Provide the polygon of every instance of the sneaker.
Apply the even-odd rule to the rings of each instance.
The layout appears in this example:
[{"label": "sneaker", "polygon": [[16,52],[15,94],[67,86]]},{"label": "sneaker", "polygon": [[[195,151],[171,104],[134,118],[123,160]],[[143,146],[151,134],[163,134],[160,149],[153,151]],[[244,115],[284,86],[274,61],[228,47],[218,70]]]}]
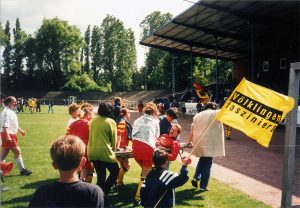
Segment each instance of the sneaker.
[{"label": "sneaker", "polygon": [[200,192],[205,192],[210,190],[206,188],[200,188],[200,190],[199,188]]},{"label": "sneaker", "polygon": [[32,171],[30,170],[28,170],[24,168],[24,170],[23,168],[21,172],[20,170],[20,175],[23,176],[28,176],[32,174]]},{"label": "sneaker", "polygon": [[133,207],[137,207],[141,205],[141,202],[136,200],[134,200],[133,205]]},{"label": "sneaker", "polygon": [[198,186],[198,182],[194,177],[191,182],[192,186],[196,188],[197,190]]},{"label": "sneaker", "polygon": [[13,167],[13,163],[11,162],[7,163],[3,162],[1,164],[1,169],[3,173],[3,176],[8,176],[11,171]]}]

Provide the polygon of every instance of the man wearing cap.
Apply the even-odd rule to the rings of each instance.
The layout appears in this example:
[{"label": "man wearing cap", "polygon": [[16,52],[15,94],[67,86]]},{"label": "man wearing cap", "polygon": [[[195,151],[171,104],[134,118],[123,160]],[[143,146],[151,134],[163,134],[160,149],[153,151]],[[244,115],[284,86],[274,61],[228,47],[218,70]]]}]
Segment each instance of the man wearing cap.
[{"label": "man wearing cap", "polygon": [[166,115],[165,116],[161,116],[159,117],[160,123],[159,121],[160,129],[160,135],[165,134],[169,134],[170,130],[172,126],[172,124],[174,124],[178,123],[177,120],[177,109],[175,108],[170,108],[166,111]]}]

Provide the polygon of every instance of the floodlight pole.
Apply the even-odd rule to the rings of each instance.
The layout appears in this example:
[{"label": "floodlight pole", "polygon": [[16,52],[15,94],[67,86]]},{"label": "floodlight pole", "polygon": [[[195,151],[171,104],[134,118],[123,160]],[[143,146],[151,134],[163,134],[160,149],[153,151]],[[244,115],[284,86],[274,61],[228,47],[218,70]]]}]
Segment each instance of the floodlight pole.
[{"label": "floodlight pole", "polygon": [[297,122],[298,100],[299,93],[300,67],[300,62],[290,64],[289,86],[288,95],[294,98],[295,104],[293,109],[287,116],[287,123],[285,133],[284,157],[283,166],[283,175],[281,205],[281,207],[286,208],[291,207],[292,203],[293,182],[295,163],[295,148],[296,144]]}]

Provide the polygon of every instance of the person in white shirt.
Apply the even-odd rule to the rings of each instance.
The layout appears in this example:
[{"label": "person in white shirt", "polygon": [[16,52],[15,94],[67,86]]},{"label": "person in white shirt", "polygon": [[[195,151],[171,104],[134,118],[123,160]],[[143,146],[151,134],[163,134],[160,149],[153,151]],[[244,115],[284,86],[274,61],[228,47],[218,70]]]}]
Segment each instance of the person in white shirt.
[{"label": "person in white shirt", "polygon": [[21,154],[21,150],[18,144],[18,140],[17,135],[18,131],[22,136],[26,136],[26,131],[25,131],[19,127],[17,114],[15,113],[13,109],[15,108],[17,102],[15,97],[11,96],[8,96],[4,101],[5,108],[4,109],[1,113],[0,115],[1,127],[0,129],[2,142],[2,149],[0,161],[1,165],[5,163],[5,159],[9,152],[9,150],[12,150],[14,154],[14,158],[17,165],[20,171],[20,175],[24,176],[28,176],[33,172],[30,170],[25,169],[23,161]]},{"label": "person in white shirt", "polygon": [[156,105],[151,102],[146,104],[144,108],[144,114],[134,121],[132,135],[133,143],[132,147],[133,151],[133,156],[136,161],[140,166],[142,170],[141,172],[141,176],[137,190],[135,198],[134,205],[138,205],[140,201],[140,189],[147,174],[151,171],[152,165],[152,157],[155,147],[156,139],[159,137],[160,133],[159,120],[157,119],[158,111]]}]

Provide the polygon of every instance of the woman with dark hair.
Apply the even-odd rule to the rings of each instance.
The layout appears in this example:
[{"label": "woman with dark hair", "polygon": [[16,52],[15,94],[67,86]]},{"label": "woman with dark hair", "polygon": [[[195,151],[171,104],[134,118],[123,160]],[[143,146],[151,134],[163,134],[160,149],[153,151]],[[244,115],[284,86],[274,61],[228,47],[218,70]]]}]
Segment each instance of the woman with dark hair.
[{"label": "woman with dark hair", "polygon": [[[116,124],[114,120],[110,118],[112,111],[112,107],[110,103],[104,102],[100,102],[98,110],[98,115],[91,120],[89,124],[89,135],[88,152],[88,156],[89,160],[93,162],[97,175],[97,185],[101,187],[106,195],[108,195],[110,190],[117,178],[119,170],[118,162],[115,153],[116,148],[117,132],[117,128]],[[109,175],[106,179],[106,170],[109,170]]]}]

